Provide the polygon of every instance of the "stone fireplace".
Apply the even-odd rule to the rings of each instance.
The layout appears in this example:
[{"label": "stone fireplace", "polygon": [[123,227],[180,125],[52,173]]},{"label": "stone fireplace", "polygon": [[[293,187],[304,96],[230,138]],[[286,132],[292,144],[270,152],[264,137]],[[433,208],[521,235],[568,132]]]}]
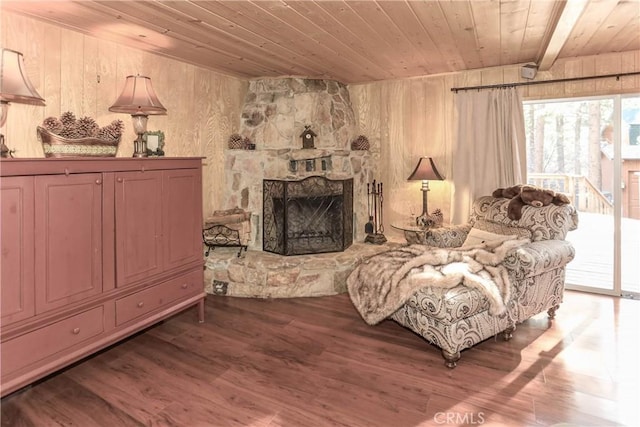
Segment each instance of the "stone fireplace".
[{"label": "stone fireplace", "polygon": [[[265,235],[263,211],[263,180],[297,181],[317,176],[333,180],[352,180],[352,215],[345,227],[351,229],[351,242],[365,239],[364,226],[367,220],[366,193],[366,183],[372,181],[375,156],[368,151],[350,150],[350,143],[357,135],[355,118],[347,87],[341,83],[330,80],[307,79],[290,77],[251,80],[242,111],[239,133],[255,145],[255,150],[225,149],[225,167],[226,183],[224,204],[226,208],[238,207],[251,212],[252,239],[249,245],[249,250],[263,250],[263,239]],[[304,148],[300,137],[307,125],[315,134],[315,148]]]},{"label": "stone fireplace", "polygon": [[[256,79],[250,82],[241,115],[239,133],[255,146],[255,150],[225,149],[225,199],[222,207],[226,209],[238,207],[251,213],[251,237],[248,251],[239,258],[236,251],[214,250],[207,259],[205,273],[205,290],[212,294],[253,297],[293,297],[331,295],[346,292],[346,278],[360,260],[386,249],[383,245],[364,244],[364,225],[368,221],[367,200],[367,184],[374,179],[374,167],[378,161],[378,152],[351,150],[351,141],[359,134],[347,87],[337,81],[297,78]],[[310,231],[307,226],[316,213],[325,213],[329,210],[332,214],[318,217],[315,231]],[[310,129],[315,137],[313,145],[302,143],[301,135]],[[288,232],[278,237],[275,233],[285,219],[290,220]],[[323,188],[314,195],[304,194],[310,187]],[[293,256],[281,256],[285,254],[305,254]]]},{"label": "stone fireplace", "polygon": [[300,181],[278,180],[263,180],[263,250],[283,255],[301,255],[343,251],[353,243],[353,180],[330,180],[320,176],[311,176]]}]

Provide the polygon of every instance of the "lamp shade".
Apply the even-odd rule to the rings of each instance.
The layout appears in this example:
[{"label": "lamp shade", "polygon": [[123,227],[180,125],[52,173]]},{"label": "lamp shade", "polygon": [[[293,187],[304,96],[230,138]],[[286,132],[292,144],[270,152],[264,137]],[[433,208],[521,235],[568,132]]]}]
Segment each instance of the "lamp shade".
[{"label": "lamp shade", "polygon": [[430,157],[421,157],[416,167],[412,173],[408,178],[408,180],[444,180],[444,178],[439,172],[436,167],[432,158]]},{"label": "lamp shade", "polygon": [[126,79],[125,86],[121,94],[115,102],[109,109],[109,111],[119,113],[126,113],[134,115],[165,115],[167,111],[165,107],[160,102],[153,88],[149,77],[137,75],[137,76],[129,75]]},{"label": "lamp shade", "polygon": [[3,103],[10,102],[44,106],[46,101],[38,94],[25,72],[24,61],[22,53],[9,49],[3,48],[1,53],[0,74],[0,99]]}]

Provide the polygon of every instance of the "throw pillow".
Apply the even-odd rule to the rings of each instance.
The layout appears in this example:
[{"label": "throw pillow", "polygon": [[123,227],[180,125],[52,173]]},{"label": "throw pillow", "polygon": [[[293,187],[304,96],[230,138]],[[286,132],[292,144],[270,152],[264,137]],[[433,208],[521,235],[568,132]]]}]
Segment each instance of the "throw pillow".
[{"label": "throw pillow", "polygon": [[482,244],[492,242],[501,242],[515,239],[519,236],[514,235],[510,235],[498,234],[483,230],[473,227],[469,232],[465,241],[461,247],[468,247]]},{"label": "throw pillow", "polygon": [[482,230],[498,234],[507,235],[515,235],[521,238],[531,238],[532,234],[530,230],[526,228],[514,226],[511,226],[482,219],[478,219],[473,225],[473,227]]}]

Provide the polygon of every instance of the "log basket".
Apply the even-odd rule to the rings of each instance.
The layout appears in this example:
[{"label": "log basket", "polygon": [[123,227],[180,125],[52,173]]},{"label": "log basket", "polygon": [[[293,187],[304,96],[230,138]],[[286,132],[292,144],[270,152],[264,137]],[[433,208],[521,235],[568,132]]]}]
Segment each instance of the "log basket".
[{"label": "log basket", "polygon": [[45,157],[53,157],[57,158],[64,157],[115,157],[120,139],[114,140],[108,140],[90,137],[73,139],[66,138],[55,134],[42,127],[38,126],[37,131],[38,140],[42,142]]}]

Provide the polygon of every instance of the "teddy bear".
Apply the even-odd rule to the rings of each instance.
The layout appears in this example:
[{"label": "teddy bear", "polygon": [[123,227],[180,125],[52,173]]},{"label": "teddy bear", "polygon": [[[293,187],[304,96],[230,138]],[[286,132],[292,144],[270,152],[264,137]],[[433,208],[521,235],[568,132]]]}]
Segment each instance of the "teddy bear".
[{"label": "teddy bear", "polygon": [[561,193],[557,193],[551,190],[529,185],[517,185],[506,188],[499,188],[492,193],[493,197],[500,198],[511,198],[507,208],[507,216],[512,220],[519,220],[522,215],[522,207],[526,205],[537,207],[545,206],[552,204],[560,206],[570,203],[569,197]]}]

